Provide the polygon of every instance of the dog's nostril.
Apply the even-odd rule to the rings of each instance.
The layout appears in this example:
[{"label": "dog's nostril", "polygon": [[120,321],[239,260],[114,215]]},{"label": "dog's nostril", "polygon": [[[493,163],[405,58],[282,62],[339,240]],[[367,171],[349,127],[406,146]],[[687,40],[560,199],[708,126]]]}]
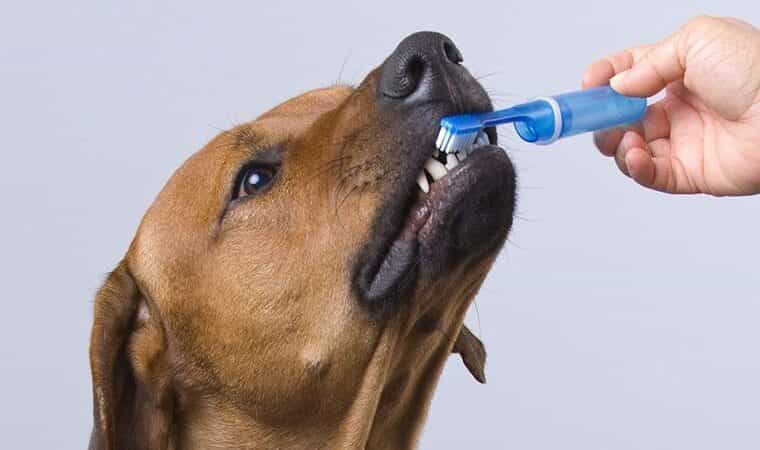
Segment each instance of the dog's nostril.
[{"label": "dog's nostril", "polygon": [[455,64],[459,64],[464,61],[461,53],[458,48],[448,41],[443,41],[443,50],[446,57],[449,61]]},{"label": "dog's nostril", "polygon": [[414,88],[418,85],[424,74],[425,67],[425,63],[420,56],[415,55],[409,62],[407,67],[407,71],[410,83]]},{"label": "dog's nostril", "polygon": [[417,54],[413,54],[404,59],[400,60],[383,72],[380,84],[383,94],[392,98],[403,98],[407,97],[417,90],[422,81],[425,74],[427,64],[421,55]]},{"label": "dog's nostril", "polygon": [[[380,94],[386,97],[400,99],[409,97],[416,92],[421,92],[417,99],[431,98],[437,89],[442,92],[447,89],[445,81],[452,64],[458,64],[462,62],[462,55],[452,41],[442,34],[431,32],[419,32],[409,36],[402,41],[384,63],[378,84]],[[455,69],[456,74],[460,72]]]}]

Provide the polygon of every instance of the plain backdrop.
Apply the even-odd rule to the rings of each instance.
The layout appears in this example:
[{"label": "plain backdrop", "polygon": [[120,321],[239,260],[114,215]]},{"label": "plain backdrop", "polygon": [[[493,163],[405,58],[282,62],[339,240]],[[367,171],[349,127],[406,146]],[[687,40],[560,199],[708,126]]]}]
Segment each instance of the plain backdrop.
[{"label": "plain backdrop", "polygon": [[[612,51],[660,39],[697,13],[733,15],[760,25],[760,2],[745,0],[701,1],[431,2],[396,0],[377,2],[24,1],[3,1],[0,16],[0,205],[0,269],[3,295],[0,319],[0,433],[3,449],[85,449],[91,425],[91,390],[87,353],[93,293],[125,251],[144,212],[175,167],[222,129],[250,119],[295,94],[340,80],[354,84],[387,56],[404,36],[418,30],[438,30],[451,36],[464,53],[466,65],[480,77],[501,107],[534,96],[576,89],[586,64]],[[588,135],[572,138],[547,148],[529,146],[506,130],[501,136],[520,173],[519,215],[508,245],[477,298],[478,316],[472,310],[467,321],[489,348],[488,385],[474,383],[457,357],[451,359],[441,380],[421,442],[422,449],[760,449],[760,267],[760,198],[677,197],[646,191],[619,174],[613,162],[597,154]]]}]

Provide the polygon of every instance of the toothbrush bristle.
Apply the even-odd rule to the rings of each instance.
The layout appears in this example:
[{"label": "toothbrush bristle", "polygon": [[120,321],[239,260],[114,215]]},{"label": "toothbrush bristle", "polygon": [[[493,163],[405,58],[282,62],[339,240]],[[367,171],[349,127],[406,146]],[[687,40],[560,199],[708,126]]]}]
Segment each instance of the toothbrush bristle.
[{"label": "toothbrush bristle", "polygon": [[445,144],[445,151],[446,153],[450,153],[454,151],[454,149],[458,144],[458,142],[460,138],[460,136],[454,133],[450,132],[450,134],[449,138]]},{"label": "toothbrush bristle", "polygon": [[450,131],[447,131],[445,139],[443,139],[441,145],[438,145],[442,152],[447,153],[452,153],[461,151],[473,145],[477,136],[477,132],[470,132],[458,134]]},{"label": "toothbrush bristle", "polygon": [[436,140],[436,148],[441,149],[442,149],[442,145],[447,136],[448,132],[446,128],[442,126],[440,129],[438,136]]},{"label": "toothbrush bristle", "polygon": [[466,144],[461,147],[460,150],[464,150],[472,147],[474,144],[477,138],[478,133],[476,132],[472,132],[474,133],[468,133]]},{"label": "toothbrush bristle", "polygon": [[483,126],[481,121],[477,114],[465,114],[463,115],[446,117],[441,120],[439,133],[436,140],[436,147],[445,153],[452,153],[464,150],[472,146],[476,140],[479,132],[481,131]]},{"label": "toothbrush bristle", "polygon": [[462,142],[465,138],[465,136],[456,134],[451,137],[452,138],[447,146],[447,153],[449,153],[456,152],[459,148],[461,146]]},{"label": "toothbrush bristle", "polygon": [[446,134],[446,136],[442,143],[441,148],[442,152],[448,153],[448,149],[452,140],[454,136],[454,134],[450,131],[452,130],[448,130]]}]

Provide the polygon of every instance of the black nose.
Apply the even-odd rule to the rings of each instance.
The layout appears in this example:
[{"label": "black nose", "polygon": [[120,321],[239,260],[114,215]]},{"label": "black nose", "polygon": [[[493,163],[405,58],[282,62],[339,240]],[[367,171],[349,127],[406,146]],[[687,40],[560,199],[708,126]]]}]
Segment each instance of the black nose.
[{"label": "black nose", "polygon": [[436,91],[445,88],[447,74],[462,62],[462,55],[453,42],[447,37],[439,33],[431,32],[418,32],[404,39],[384,63],[380,77],[379,85],[379,95],[395,99],[429,99],[436,96]]}]

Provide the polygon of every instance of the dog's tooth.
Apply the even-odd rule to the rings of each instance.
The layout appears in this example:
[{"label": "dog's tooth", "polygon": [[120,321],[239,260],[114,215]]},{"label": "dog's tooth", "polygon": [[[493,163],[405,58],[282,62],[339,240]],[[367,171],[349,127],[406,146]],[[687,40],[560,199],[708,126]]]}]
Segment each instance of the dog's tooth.
[{"label": "dog's tooth", "polygon": [[451,170],[455,168],[459,163],[459,161],[457,157],[456,158],[457,153],[453,154],[451,154],[447,155],[446,162],[446,166],[445,164],[446,169]]},{"label": "dog's tooth", "polygon": [[420,173],[417,178],[417,183],[420,188],[424,193],[428,193],[430,188],[430,186],[426,176],[424,172],[420,172]]},{"label": "dog's tooth", "polygon": [[425,168],[430,175],[432,176],[433,180],[437,180],[445,176],[447,172],[446,168],[441,162],[431,158],[429,158],[425,164]]},{"label": "dog's tooth", "polygon": [[461,151],[456,154],[456,158],[457,158],[459,162],[463,162],[467,157],[468,156],[466,151]]},{"label": "dog's tooth", "polygon": [[489,144],[489,140],[485,132],[480,132],[476,140],[475,146],[482,146],[487,145]]}]

